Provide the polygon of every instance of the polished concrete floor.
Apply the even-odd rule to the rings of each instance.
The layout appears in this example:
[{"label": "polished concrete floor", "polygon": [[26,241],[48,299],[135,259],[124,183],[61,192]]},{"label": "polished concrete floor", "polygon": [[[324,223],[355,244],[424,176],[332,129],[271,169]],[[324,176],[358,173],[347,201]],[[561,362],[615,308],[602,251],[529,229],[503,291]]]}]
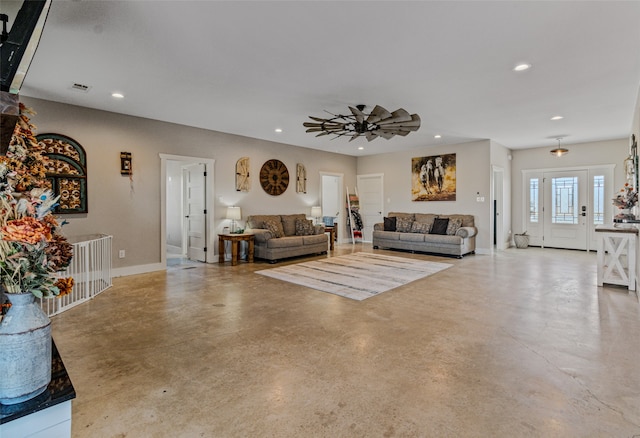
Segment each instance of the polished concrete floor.
[{"label": "polished concrete floor", "polygon": [[[471,255],[461,260],[390,251],[395,256],[453,262],[453,268],[360,302],[253,274],[255,270],[273,267],[266,262],[214,265],[176,265],[165,271],[114,279],[114,286],[89,302],[53,318],[53,335],[78,394],[73,403],[73,437],[640,437],[640,306],[637,296],[621,287],[596,287],[596,254],[573,251],[530,248],[508,250],[496,255]],[[340,245],[333,254],[373,250],[367,245]]]}]

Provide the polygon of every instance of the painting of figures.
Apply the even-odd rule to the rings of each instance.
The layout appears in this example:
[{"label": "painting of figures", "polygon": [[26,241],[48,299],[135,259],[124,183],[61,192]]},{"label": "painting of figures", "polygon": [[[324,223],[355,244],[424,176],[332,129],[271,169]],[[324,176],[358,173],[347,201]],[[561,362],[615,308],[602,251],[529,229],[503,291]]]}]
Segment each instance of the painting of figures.
[{"label": "painting of figures", "polygon": [[412,178],[412,201],[456,201],[456,154],[445,154],[433,156],[412,158],[412,168],[411,172]]}]

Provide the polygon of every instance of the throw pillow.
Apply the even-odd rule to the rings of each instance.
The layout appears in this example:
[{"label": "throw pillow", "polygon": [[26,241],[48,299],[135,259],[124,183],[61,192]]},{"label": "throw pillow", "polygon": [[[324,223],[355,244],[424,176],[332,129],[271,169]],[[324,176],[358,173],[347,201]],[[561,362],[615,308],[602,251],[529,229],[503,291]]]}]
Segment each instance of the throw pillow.
[{"label": "throw pillow", "polygon": [[413,221],[411,218],[407,218],[397,217],[396,220],[396,231],[398,232],[402,232],[407,233],[411,232]]},{"label": "throw pillow", "polygon": [[263,224],[264,228],[271,232],[274,238],[284,237],[284,232],[281,221],[269,220],[265,220]]},{"label": "throw pillow", "polygon": [[314,235],[314,228],[312,220],[308,220],[296,219],[295,224],[295,235],[299,236]]},{"label": "throw pillow", "polygon": [[415,233],[428,234],[429,232],[429,228],[430,228],[429,224],[414,221],[412,225],[411,232],[411,233]]},{"label": "throw pillow", "polygon": [[435,234],[444,235],[448,232],[447,231],[449,220],[448,218],[436,218],[432,226],[431,230],[431,234]]},{"label": "throw pillow", "polygon": [[396,218],[394,217],[384,217],[384,231],[396,231]]},{"label": "throw pillow", "polygon": [[447,235],[456,235],[457,231],[458,231],[462,224],[462,219],[460,218],[450,218],[448,224],[446,232]]}]

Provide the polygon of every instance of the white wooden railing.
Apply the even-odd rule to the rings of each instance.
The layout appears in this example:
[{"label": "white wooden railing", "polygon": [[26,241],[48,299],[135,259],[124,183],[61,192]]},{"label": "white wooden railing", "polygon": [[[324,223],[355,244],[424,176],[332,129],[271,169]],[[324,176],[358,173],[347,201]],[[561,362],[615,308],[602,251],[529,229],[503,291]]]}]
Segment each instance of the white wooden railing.
[{"label": "white wooden railing", "polygon": [[64,296],[41,300],[41,306],[45,313],[50,316],[60,313],[92,298],[112,286],[111,266],[112,244],[112,236],[100,235],[83,236],[76,238],[69,238],[69,242],[73,244],[73,258],[68,268],[64,271],[58,273],[59,277],[72,277],[75,282],[71,293]]}]

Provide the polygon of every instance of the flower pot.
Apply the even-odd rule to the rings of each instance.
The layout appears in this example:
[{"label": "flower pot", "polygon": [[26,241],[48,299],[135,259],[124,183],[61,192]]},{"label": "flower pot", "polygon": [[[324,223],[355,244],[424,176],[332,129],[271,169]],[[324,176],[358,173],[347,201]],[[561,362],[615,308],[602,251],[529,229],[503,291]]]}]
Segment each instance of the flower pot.
[{"label": "flower pot", "polygon": [[14,404],[23,402],[39,395],[46,389],[51,379],[51,321],[36,302],[34,295],[30,293],[4,293],[11,303],[11,306],[0,323],[0,404]]},{"label": "flower pot", "polygon": [[523,234],[515,234],[514,237],[514,241],[517,248],[527,248],[529,245],[529,235]]}]

